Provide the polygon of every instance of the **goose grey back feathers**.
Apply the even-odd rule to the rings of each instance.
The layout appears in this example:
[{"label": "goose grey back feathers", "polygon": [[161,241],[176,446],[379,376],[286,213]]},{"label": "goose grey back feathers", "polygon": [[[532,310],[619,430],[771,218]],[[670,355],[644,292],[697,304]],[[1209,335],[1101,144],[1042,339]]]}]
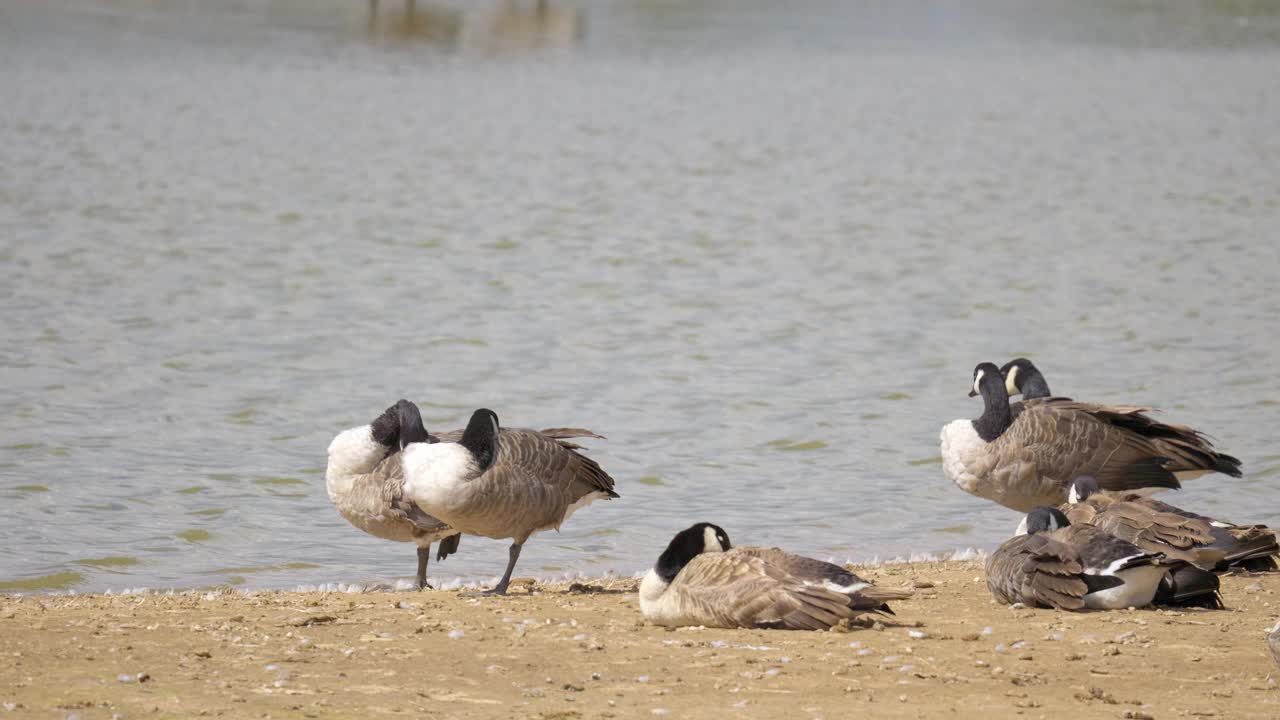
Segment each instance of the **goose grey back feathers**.
[{"label": "goose grey back feathers", "polygon": [[[495,459],[488,469],[469,483],[467,503],[448,512],[448,517],[458,524],[466,533],[501,539],[512,538],[521,544],[536,531],[557,528],[576,509],[575,505],[592,495],[615,498],[614,481],[595,461],[580,452],[581,446],[542,431],[514,428],[500,428]],[[561,428],[549,431],[568,437],[602,437],[593,433]],[[459,442],[462,430],[438,435],[441,442]]]},{"label": "goose grey back feathers", "polygon": [[[668,627],[693,626],[822,630],[867,612],[891,613],[886,601],[909,597],[912,591],[879,588],[836,565],[784,552],[778,548],[727,547],[727,535],[722,546],[698,541],[711,525],[702,523],[680,533],[641,583],[639,599],[642,613],[649,622]],[[691,551],[681,554],[677,545],[687,538],[694,540]]]},{"label": "goose grey back feathers", "polygon": [[1240,526],[1203,516],[1151,498],[1131,493],[1112,494],[1098,491],[1092,478],[1084,477],[1074,482],[1072,496],[1079,501],[1064,508],[1072,523],[1088,523],[1151,552],[1161,552],[1173,559],[1181,560],[1203,570],[1224,571],[1234,567],[1256,570],[1276,570],[1275,558],[1280,549],[1275,532],[1264,525]]},{"label": "goose grey back feathers", "polygon": [[1094,475],[1105,490],[1181,487],[1175,473],[1219,471],[1239,475],[1239,461],[1216,452],[1202,434],[1185,426],[1155,422],[1144,414],[1148,409],[1135,406],[1105,406],[1052,397],[1026,401],[1015,418],[1010,408],[1004,380],[995,366],[986,362],[975,368],[975,392],[984,398],[984,414],[976,420],[958,420],[945,426],[941,435],[944,473],[963,490],[1024,512],[1041,505],[1058,505],[1065,501],[1070,482],[1080,474]]}]

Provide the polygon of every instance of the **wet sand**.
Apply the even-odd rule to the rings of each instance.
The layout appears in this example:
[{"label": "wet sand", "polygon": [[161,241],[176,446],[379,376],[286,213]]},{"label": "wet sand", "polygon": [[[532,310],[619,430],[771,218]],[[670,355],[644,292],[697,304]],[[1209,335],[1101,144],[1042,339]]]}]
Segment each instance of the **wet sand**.
[{"label": "wet sand", "polygon": [[342,717],[557,718],[665,717],[824,718],[1052,718],[1280,718],[1280,674],[1266,650],[1265,630],[1275,623],[1280,576],[1224,577],[1225,611],[1142,610],[1074,614],[999,606],[989,598],[978,562],[946,562],[859,569],[881,585],[915,585],[917,596],[894,604],[897,615],[870,626],[822,633],[703,629],[664,630],[641,621],[631,578],[517,588],[507,598],[474,598],[443,591],[391,593],[205,592],[169,595],[1,597],[0,609],[0,717],[239,717],[314,718]]}]

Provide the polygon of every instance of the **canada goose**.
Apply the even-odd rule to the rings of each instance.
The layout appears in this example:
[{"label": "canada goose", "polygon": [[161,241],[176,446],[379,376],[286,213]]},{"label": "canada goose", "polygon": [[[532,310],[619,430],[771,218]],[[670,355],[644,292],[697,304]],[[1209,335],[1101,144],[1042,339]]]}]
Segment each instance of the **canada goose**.
[{"label": "canada goose", "polygon": [[1070,610],[1139,607],[1151,604],[1166,570],[1159,564],[1163,556],[1145,551],[1088,525],[1072,525],[1060,510],[1050,507],[1036,507],[1025,518],[1026,534],[1016,535],[1003,543],[988,559],[986,566],[988,587],[996,599],[1005,603]]},{"label": "canada goose", "polygon": [[394,541],[416,543],[418,560],[416,579],[419,589],[427,587],[426,572],[432,542],[440,541],[437,558],[441,560],[458,549],[459,532],[424,512],[403,494],[404,479],[399,452],[402,442],[426,442],[426,431],[420,427],[401,427],[398,404],[390,407],[369,425],[352,428],[339,433],[329,445],[326,472],[326,491],[342,517],[356,527],[376,537]]},{"label": "canada goose", "polygon": [[1157,500],[1132,493],[1117,494],[1101,492],[1096,478],[1087,475],[1074,479],[1065,511],[1072,522],[1091,524],[1149,551],[1163,553],[1173,559],[1183,560],[1201,569],[1220,572],[1235,568],[1257,571],[1277,570],[1275,558],[1280,549],[1275,532],[1263,525],[1240,526],[1200,515]]},{"label": "canada goose", "polygon": [[1181,487],[1175,472],[1185,470],[1214,470],[1239,475],[1237,459],[1214,452],[1202,435],[1186,427],[1156,423],[1148,418],[1134,420],[1146,409],[1126,406],[1106,407],[1054,397],[1027,401],[1015,419],[1010,407],[1005,381],[995,364],[981,363],[975,369],[971,396],[981,394],[985,408],[980,418],[955,420],[942,428],[941,441],[944,474],[965,491],[1025,513],[1036,506],[1057,506],[1065,501],[1071,480],[1082,474],[1094,475],[1105,490]]},{"label": "canada goose", "polygon": [[[1130,429],[1149,438],[1165,438],[1168,445],[1174,449],[1168,467],[1179,481],[1190,480],[1216,470],[1234,477],[1241,477],[1240,461],[1235,457],[1214,451],[1211,443],[1203,433],[1184,425],[1158,421],[1147,414],[1152,409],[1138,406],[1110,406],[1101,404],[1079,403],[1097,416],[1109,423]],[[1011,396],[1021,393],[1023,400],[1011,403],[1012,414],[1015,419],[1027,402],[1053,397],[1043,373],[1027,358],[1016,358],[1002,367],[1007,392]],[[1070,399],[1058,396],[1054,401],[1062,402]]]},{"label": "canada goose", "polygon": [[[424,512],[403,494],[404,475],[399,450],[411,442],[431,442],[456,440],[462,435],[462,429],[442,434],[438,437],[429,437],[419,418],[414,424],[401,426],[399,405],[410,401],[402,400],[382,413],[372,424],[349,429],[338,434],[329,446],[326,482],[328,495],[342,517],[356,527],[376,537],[399,542],[415,542],[418,546],[417,585],[419,589],[430,587],[426,575],[432,542],[439,541],[437,560],[441,560],[459,549],[460,534],[446,524]],[[540,432],[556,440],[580,437],[600,437],[588,430],[576,428],[551,428]]]},{"label": "canada goose", "polygon": [[732,547],[726,531],[711,523],[698,523],[676,534],[640,584],[639,599],[642,614],[650,623],[668,627],[691,626],[825,630],[841,621],[867,612],[892,613],[885,601],[910,597],[912,591],[879,588],[836,565],[787,553],[776,548]]},{"label": "canada goose", "polygon": [[[613,479],[594,461],[578,452],[579,447],[532,430],[500,428],[497,415],[489,409],[478,409],[456,442],[415,442],[403,448],[404,496],[461,532],[499,539],[512,538],[507,567],[499,583],[485,594],[505,594],[523,543],[535,532],[558,527],[579,508],[599,498],[617,498]],[[400,424],[422,423],[417,406],[410,403],[400,405]]]}]

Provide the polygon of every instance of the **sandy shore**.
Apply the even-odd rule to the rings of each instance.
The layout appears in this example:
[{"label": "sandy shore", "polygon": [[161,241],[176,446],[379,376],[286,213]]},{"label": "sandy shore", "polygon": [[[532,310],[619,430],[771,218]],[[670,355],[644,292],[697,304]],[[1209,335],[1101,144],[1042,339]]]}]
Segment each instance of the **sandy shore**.
[{"label": "sandy shore", "polygon": [[975,561],[890,566],[861,570],[882,585],[916,585],[915,598],[894,604],[898,615],[879,625],[825,633],[699,629],[668,631],[641,622],[631,579],[542,586],[503,598],[470,598],[451,592],[342,594],[284,592],[0,598],[0,717],[112,718],[209,716],[292,718],[364,717],[555,718],[665,717],[826,718],[1052,718],[1280,717],[1280,673],[1266,651],[1264,632],[1280,613],[1280,576],[1224,577],[1225,611],[1146,610],[1076,614],[1002,607],[990,599]]}]

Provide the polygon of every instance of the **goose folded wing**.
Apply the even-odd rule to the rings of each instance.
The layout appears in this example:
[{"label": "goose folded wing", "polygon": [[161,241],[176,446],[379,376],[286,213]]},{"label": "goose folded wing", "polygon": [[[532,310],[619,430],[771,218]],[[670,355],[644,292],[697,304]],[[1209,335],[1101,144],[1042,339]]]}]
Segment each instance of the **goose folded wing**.
[{"label": "goose folded wing", "polygon": [[1007,444],[1014,455],[1033,462],[1039,474],[1054,478],[1065,485],[1080,475],[1093,475],[1104,490],[1129,490],[1146,487],[1180,488],[1179,480],[1164,466],[1166,461],[1155,444],[1137,433],[1108,424],[1090,412],[1089,404],[1058,398],[1028,401],[1018,420],[995,442]]},{"label": "goose folded wing", "polygon": [[806,583],[759,557],[731,551],[726,553],[709,553],[698,556],[681,571],[672,588],[680,593],[682,603],[706,624],[723,627],[745,627],[819,630],[877,608],[884,600],[866,598],[856,592],[844,593]]},{"label": "goose folded wing", "polygon": [[1088,588],[1081,575],[1083,568],[1076,553],[1069,547],[1039,535],[1025,535],[1011,538],[989,557],[987,565],[988,586],[998,600],[1008,603],[1021,602],[1027,605],[1072,610],[1082,608]]}]

